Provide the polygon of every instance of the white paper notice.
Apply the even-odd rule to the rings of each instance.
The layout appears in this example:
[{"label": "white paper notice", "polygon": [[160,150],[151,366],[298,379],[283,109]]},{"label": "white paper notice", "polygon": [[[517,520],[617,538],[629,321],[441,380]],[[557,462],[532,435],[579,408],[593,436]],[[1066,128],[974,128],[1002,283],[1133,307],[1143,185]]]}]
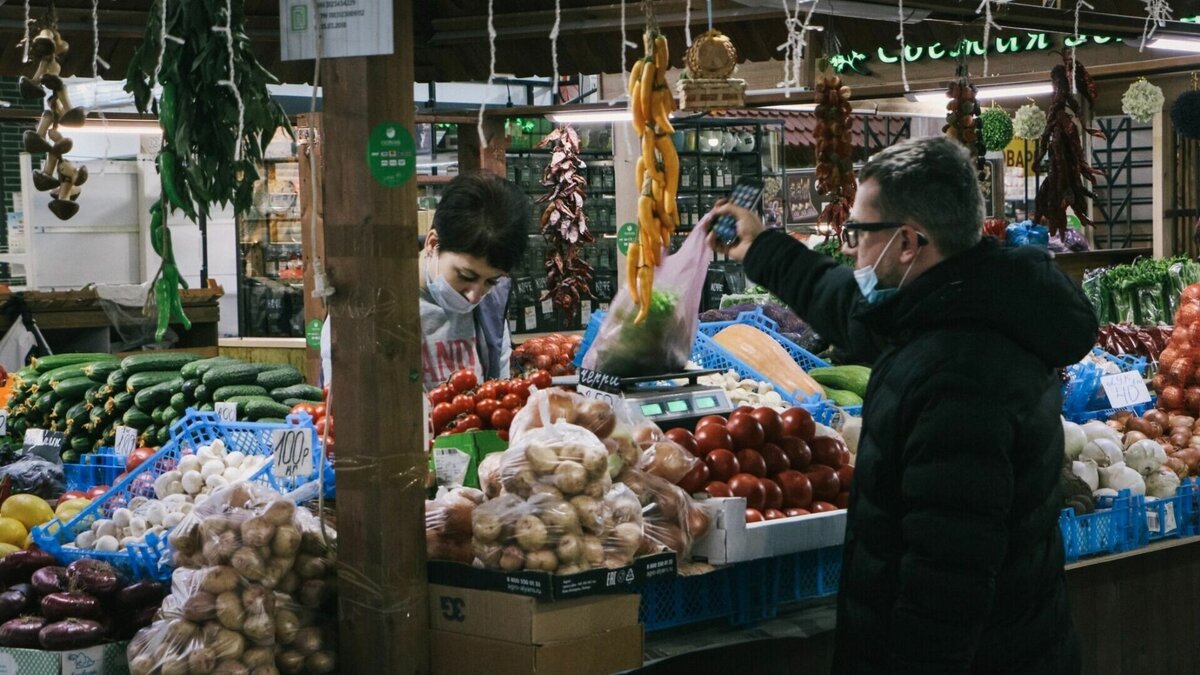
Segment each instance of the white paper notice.
[{"label": "white paper notice", "polygon": [[1117,374],[1102,376],[1101,382],[1112,408],[1120,408],[1149,402],[1151,397],[1144,381],[1138,372],[1131,371]]},{"label": "white paper notice", "polygon": [[321,33],[321,58],[332,58],[375,55],[391,55],[394,51],[393,1],[389,0],[280,0],[280,29],[281,57],[283,61],[312,59],[316,56],[318,25]]}]

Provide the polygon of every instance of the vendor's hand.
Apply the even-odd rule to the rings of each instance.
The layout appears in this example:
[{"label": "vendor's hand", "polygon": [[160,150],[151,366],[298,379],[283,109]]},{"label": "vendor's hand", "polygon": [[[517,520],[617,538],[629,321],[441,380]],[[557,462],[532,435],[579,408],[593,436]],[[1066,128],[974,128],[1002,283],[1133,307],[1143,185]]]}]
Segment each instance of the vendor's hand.
[{"label": "vendor's hand", "polygon": [[[707,241],[709,245],[714,251],[726,254],[730,259],[741,262],[745,258],[755,238],[765,230],[764,226],[759,217],[753,212],[738,206],[727,200],[720,200],[701,223],[709,231]],[[724,246],[717,241],[715,233],[710,230],[712,226],[720,216],[728,213],[736,218],[737,241],[731,246]]]}]

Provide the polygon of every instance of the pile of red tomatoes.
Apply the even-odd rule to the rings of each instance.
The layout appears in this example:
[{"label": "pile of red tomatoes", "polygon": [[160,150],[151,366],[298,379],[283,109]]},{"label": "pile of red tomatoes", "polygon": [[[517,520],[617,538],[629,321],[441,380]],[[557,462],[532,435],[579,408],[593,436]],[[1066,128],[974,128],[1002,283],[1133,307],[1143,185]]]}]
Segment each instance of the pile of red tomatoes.
[{"label": "pile of red tomatoes", "polygon": [[325,387],[323,391],[324,402],[319,404],[313,403],[299,403],[293,406],[291,412],[294,413],[302,411],[308,414],[313,419],[318,437],[323,444],[325,456],[332,462],[336,456],[332,414],[327,414],[327,404],[329,396],[329,388]]},{"label": "pile of red tomatoes", "polygon": [[582,341],[582,336],[574,335],[550,334],[525,341],[514,349],[511,356],[511,370],[514,377],[526,376],[540,370],[546,371],[552,376],[561,376],[574,374],[575,370],[573,363]]},{"label": "pile of red tomatoes", "polygon": [[434,435],[462,433],[474,430],[496,430],[501,439],[508,440],[508,429],[518,410],[523,407],[530,394],[530,388],[543,389],[551,386],[552,380],[550,373],[544,370],[533,371],[524,378],[508,380],[490,380],[480,384],[475,373],[470,370],[461,370],[454,373],[447,382],[433,389],[429,394],[431,409],[430,422]]},{"label": "pile of red tomatoes", "polygon": [[810,413],[802,408],[791,408],[780,414],[771,408],[742,406],[728,417],[708,416],[698,421],[695,431],[672,429],[665,435],[702,460],[678,484],[690,494],[705,492],[715,497],[744,497],[747,502],[746,521],[753,522],[800,516],[846,508],[854,471],[851,454],[840,438],[817,435],[817,426]]}]

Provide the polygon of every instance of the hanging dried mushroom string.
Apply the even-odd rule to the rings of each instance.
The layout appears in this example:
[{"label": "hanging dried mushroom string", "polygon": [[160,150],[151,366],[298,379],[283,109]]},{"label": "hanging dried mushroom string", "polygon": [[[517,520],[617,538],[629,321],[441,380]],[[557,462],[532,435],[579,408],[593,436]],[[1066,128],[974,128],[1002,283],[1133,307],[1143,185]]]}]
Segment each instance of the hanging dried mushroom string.
[{"label": "hanging dried mushroom string", "polygon": [[1063,64],[1055,66],[1051,73],[1054,94],[1047,118],[1047,125],[1038,143],[1034,163],[1037,167],[1048,154],[1049,158],[1046,176],[1038,190],[1035,203],[1034,223],[1046,224],[1051,235],[1064,233],[1067,227],[1067,208],[1071,207],[1083,225],[1092,225],[1088,213],[1088,199],[1096,197],[1083,180],[1095,184],[1097,176],[1103,176],[1104,172],[1089,166],[1079,127],[1096,138],[1104,138],[1102,133],[1083,124],[1081,104],[1071,93],[1072,85],[1068,80],[1072,72],[1075,76],[1075,86],[1083,99],[1090,105],[1095,105],[1097,94],[1096,84],[1084,66],[1076,63],[1069,52],[1063,52]]},{"label": "hanging dried mushroom string", "polygon": [[546,294],[543,299],[549,299],[569,317],[578,309],[583,298],[591,298],[591,283],[593,271],[589,263],[579,256],[583,245],[595,241],[587,228],[587,219],[583,207],[586,197],[587,181],[581,172],[586,166],[579,155],[580,148],[578,134],[571,126],[565,126],[554,130],[538,144],[539,148],[552,147],[551,158],[545,170],[542,185],[550,189],[549,193],[538,198],[537,202],[547,204],[541,218],[541,234],[550,246],[545,261],[547,276]]}]

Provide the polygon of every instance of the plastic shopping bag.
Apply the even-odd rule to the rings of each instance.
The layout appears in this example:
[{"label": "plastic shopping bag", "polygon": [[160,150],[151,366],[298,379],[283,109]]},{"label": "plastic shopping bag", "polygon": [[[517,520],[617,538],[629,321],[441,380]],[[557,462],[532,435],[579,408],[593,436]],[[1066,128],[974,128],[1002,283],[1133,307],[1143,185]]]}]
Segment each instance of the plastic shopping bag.
[{"label": "plastic shopping bag", "polygon": [[610,375],[621,377],[653,375],[683,371],[688,361],[696,333],[701,296],[712,254],[706,244],[707,228],[702,220],[692,231],[678,252],[667,257],[656,270],[649,315],[641,325],[634,322],[639,310],[627,288],[622,288],[605,319],[593,344],[583,359],[583,367]]}]

